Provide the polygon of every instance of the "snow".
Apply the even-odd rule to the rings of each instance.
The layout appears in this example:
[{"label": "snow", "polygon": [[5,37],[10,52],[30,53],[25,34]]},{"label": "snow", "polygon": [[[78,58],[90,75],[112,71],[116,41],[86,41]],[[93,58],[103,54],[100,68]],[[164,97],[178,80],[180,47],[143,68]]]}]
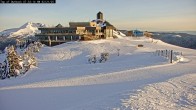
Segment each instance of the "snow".
[{"label": "snow", "polygon": [[[98,24],[96,25],[102,27],[106,26],[106,23],[105,22],[107,21],[99,19],[94,19],[96,20],[92,20],[92,22],[96,22]],[[126,36],[126,35],[121,32],[116,30],[117,31],[113,30],[114,37],[115,36],[118,38],[122,38]]]},{"label": "snow", "polygon": [[103,22],[105,22],[105,20],[97,19],[94,20],[92,20],[92,22],[96,22],[97,24],[97,26],[103,27],[107,25]]},{"label": "snow", "polygon": [[174,35],[171,37],[183,37],[180,35]]},{"label": "snow", "polygon": [[39,33],[38,27],[45,27],[45,24],[37,23],[28,22],[26,23],[20,27],[18,28],[8,29],[1,32],[0,31],[0,36],[3,36],[9,38],[15,38],[15,37],[19,38],[23,37],[21,38],[25,38],[29,36],[33,36],[36,34],[34,33]]},{"label": "snow", "polygon": [[[123,37],[119,39],[110,39],[79,42],[71,42],[52,47],[48,47],[46,46],[40,49],[40,52],[36,54],[38,62],[38,66],[31,69],[24,75],[19,76],[15,78],[0,80],[0,107],[4,110],[12,110],[16,109],[23,110],[40,110],[44,109],[51,110],[55,109],[60,110],[68,109],[69,110],[113,110],[119,110],[130,109],[133,107],[140,109],[164,109],[163,107],[170,109],[195,109],[195,79],[196,67],[195,69],[196,61],[196,50],[184,48],[168,44],[158,40],[143,37],[139,38]],[[154,55],[154,51],[162,49],[175,50],[173,51],[182,52],[182,56],[179,56],[180,61],[175,63],[169,63],[169,59]],[[100,57],[100,53],[109,52],[109,59],[104,63],[89,64],[87,59],[91,56],[96,55],[98,60]],[[145,47],[137,47],[138,44],[143,44]],[[119,57],[117,49],[119,49],[120,56]],[[148,104],[150,100],[152,104]]]},{"label": "snow", "polygon": [[113,33],[115,37],[116,35],[116,37],[121,39],[126,36],[126,35],[119,31],[115,31],[114,29]]},{"label": "snow", "polygon": [[126,107],[124,108],[129,108],[134,110],[137,109],[165,109],[170,110],[174,109],[183,110],[195,110],[196,108],[196,100],[195,102],[196,96],[195,94],[196,90],[195,86],[196,84],[196,74],[187,74],[182,76],[174,78],[173,78],[167,81],[159,83],[151,84],[145,87],[141,90],[136,90],[138,91],[134,94],[135,95],[131,94],[129,99],[126,99],[122,100],[123,104]]}]

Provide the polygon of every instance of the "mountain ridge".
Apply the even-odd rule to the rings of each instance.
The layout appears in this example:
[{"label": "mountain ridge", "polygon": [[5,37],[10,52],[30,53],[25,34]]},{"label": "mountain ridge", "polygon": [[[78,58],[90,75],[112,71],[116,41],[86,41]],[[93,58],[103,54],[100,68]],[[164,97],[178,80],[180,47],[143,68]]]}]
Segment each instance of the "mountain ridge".
[{"label": "mountain ridge", "polygon": [[41,23],[38,23],[28,22],[24,24],[18,28],[13,28],[4,30],[0,32],[0,36],[2,37],[13,38],[24,38],[28,37],[33,36],[37,33],[39,33],[39,32],[38,28],[41,27],[46,27],[46,25]]}]

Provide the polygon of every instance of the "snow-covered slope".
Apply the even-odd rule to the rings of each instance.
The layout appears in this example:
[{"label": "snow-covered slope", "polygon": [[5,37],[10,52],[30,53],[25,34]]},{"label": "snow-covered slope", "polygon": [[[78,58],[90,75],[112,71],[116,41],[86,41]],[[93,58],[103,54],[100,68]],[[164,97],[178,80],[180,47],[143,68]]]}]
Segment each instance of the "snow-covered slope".
[{"label": "snow-covered slope", "polygon": [[[160,109],[165,106],[170,107],[172,106],[172,109],[178,109],[179,106],[183,106],[183,109],[191,109],[195,106],[195,102],[191,100],[195,97],[193,93],[195,92],[195,75],[190,75],[196,73],[196,50],[183,48],[165,43],[159,40],[151,39],[143,37],[138,38],[124,37],[120,39],[110,39],[79,42],[71,42],[52,47],[44,47],[36,54],[38,61],[38,67],[34,68],[27,72],[27,74],[13,78],[4,80],[0,80],[0,107],[4,110],[38,110],[42,109],[53,110],[106,110],[125,110],[125,105],[129,110],[131,105],[130,100],[134,103],[134,107],[141,109],[148,109],[150,105],[152,109],[157,109],[161,103]],[[184,57],[190,61],[174,63],[169,63],[168,59],[153,54],[158,49],[167,49],[182,52]],[[104,63],[88,64],[88,57],[96,55],[99,60],[101,52],[108,52],[110,56],[108,60]],[[170,105],[165,101],[161,100],[168,95],[174,96],[167,99]],[[145,47],[137,47],[138,44],[143,44]],[[153,96],[152,92],[156,93],[157,97]],[[153,99],[151,105],[147,102]],[[144,105],[140,105],[143,100],[145,101]],[[179,99],[181,103],[175,103]],[[136,92],[142,89],[143,92]],[[140,95],[145,96],[145,98],[140,96]],[[117,49],[119,51],[119,57]],[[134,98],[130,96],[136,96]]]},{"label": "snow-covered slope", "polygon": [[17,37],[18,38],[25,37],[23,38],[30,36],[34,36],[36,32],[37,34],[39,31],[38,32],[38,27],[45,27],[45,24],[37,23],[28,22],[26,23],[20,27],[18,28],[8,29],[1,32],[0,31],[0,36],[4,37],[13,38]]},{"label": "snow-covered slope", "polygon": [[147,86],[141,90],[137,90],[137,92],[136,94],[132,94],[131,93],[130,98],[122,100],[123,104],[123,106],[127,109],[135,110],[139,108],[150,110],[195,110],[196,108],[196,104],[195,100],[196,98],[195,92],[196,92],[195,88],[196,82],[196,74],[188,74],[182,76],[170,79],[167,81],[159,83],[152,84]]}]

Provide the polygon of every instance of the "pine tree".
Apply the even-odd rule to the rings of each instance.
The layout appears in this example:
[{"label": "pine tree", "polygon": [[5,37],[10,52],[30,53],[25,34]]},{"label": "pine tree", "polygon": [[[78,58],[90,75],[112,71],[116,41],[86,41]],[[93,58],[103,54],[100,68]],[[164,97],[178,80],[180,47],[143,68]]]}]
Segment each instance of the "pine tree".
[{"label": "pine tree", "polygon": [[37,61],[34,55],[35,52],[39,52],[39,50],[42,46],[42,44],[38,42],[34,42],[34,43],[29,44],[27,48],[25,50],[24,54],[21,56],[17,54],[16,49],[14,46],[10,46],[6,47],[5,51],[6,53],[6,58],[4,62],[0,64],[0,77],[1,79],[5,79],[6,77],[10,78],[8,77],[16,76],[14,77],[18,76],[18,75],[23,73],[23,74],[29,70],[31,66],[37,66]]},{"label": "pine tree", "polygon": [[18,71],[22,68],[21,67],[19,64],[19,56],[18,56],[16,51],[14,47],[15,46],[10,46],[8,49],[7,57],[8,61],[7,65],[9,65],[7,69],[8,70],[10,70],[6,72],[8,72],[10,76],[16,76],[20,74]]}]

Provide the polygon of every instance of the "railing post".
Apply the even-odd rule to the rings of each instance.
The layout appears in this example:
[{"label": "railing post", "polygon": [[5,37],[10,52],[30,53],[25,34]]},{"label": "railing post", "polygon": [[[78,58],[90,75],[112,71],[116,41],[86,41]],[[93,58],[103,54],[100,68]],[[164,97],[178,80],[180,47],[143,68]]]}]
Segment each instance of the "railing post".
[{"label": "railing post", "polygon": [[167,50],[165,50],[165,55],[167,59]]},{"label": "railing post", "polygon": [[172,49],[170,54],[171,54],[170,58],[171,56],[170,60],[170,63],[172,63],[173,55],[173,51]]}]

